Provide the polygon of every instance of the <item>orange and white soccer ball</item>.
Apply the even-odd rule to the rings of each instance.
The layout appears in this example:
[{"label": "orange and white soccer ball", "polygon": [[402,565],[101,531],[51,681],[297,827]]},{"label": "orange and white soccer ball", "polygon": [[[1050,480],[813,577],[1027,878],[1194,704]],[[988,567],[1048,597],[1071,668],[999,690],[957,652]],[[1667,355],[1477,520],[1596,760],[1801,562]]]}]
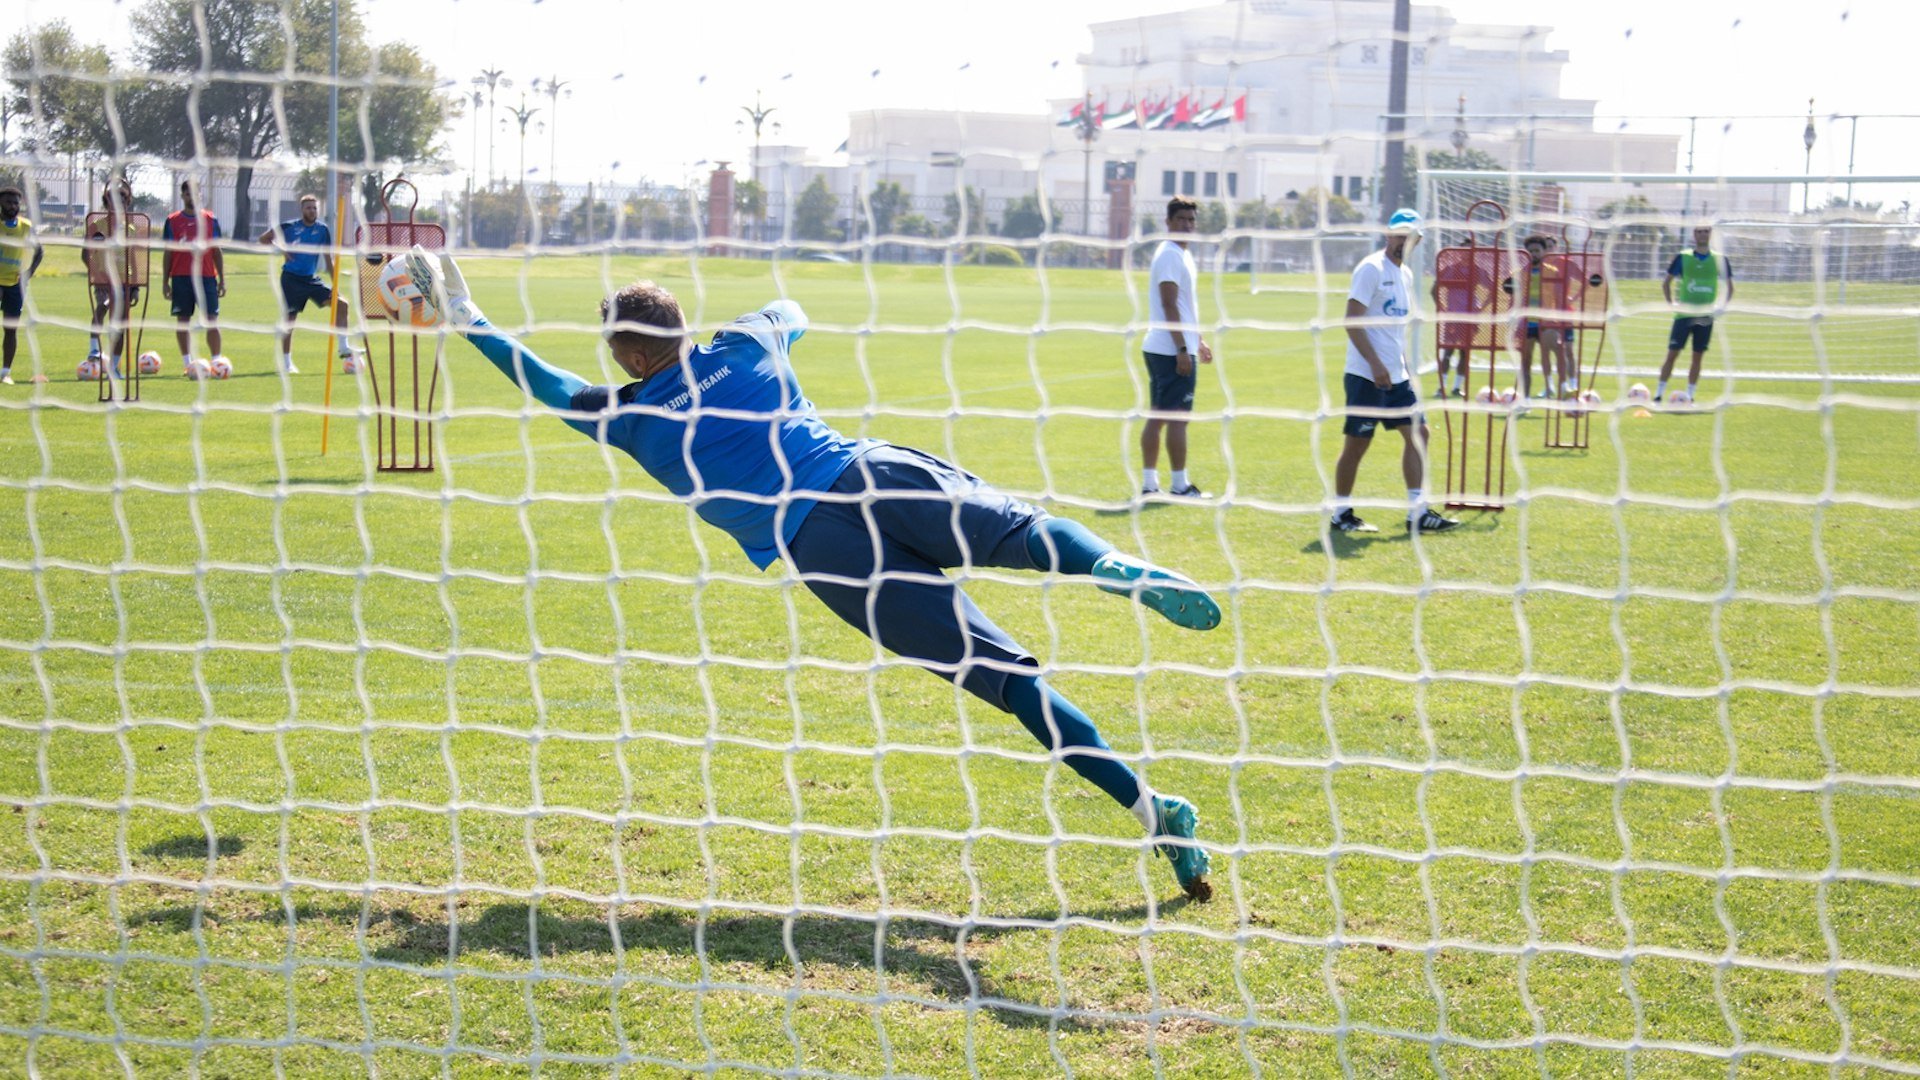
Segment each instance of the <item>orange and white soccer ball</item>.
[{"label": "orange and white soccer ball", "polygon": [[1694,403],[1690,394],[1684,390],[1678,390],[1667,396],[1666,403],[1670,408],[1690,408]]},{"label": "orange and white soccer ball", "polygon": [[1519,391],[1513,387],[1509,387],[1499,391],[1499,400],[1500,404],[1509,406],[1513,405],[1520,400]]},{"label": "orange and white soccer ball", "polygon": [[214,379],[221,380],[229,378],[232,373],[232,367],[230,361],[223,355],[215,355],[208,362],[210,376]]},{"label": "orange and white soccer ball", "polygon": [[1488,386],[1483,386],[1476,392],[1474,400],[1477,404],[1484,405],[1490,405],[1494,402],[1495,396],[1493,389]]},{"label": "orange and white soccer ball", "polygon": [[204,357],[192,357],[185,360],[183,373],[186,378],[193,381],[198,381],[213,378],[211,363]]},{"label": "orange and white soccer ball", "polygon": [[377,291],[380,299],[390,315],[398,324],[421,330],[433,329],[440,323],[439,312],[427,285],[415,281],[404,257],[396,257],[389,260],[380,272]]},{"label": "orange and white soccer ball", "polygon": [[1631,385],[1627,393],[1627,402],[1634,404],[1645,404],[1651,400],[1651,392],[1645,384],[1637,382]]},{"label": "orange and white soccer ball", "polygon": [[367,360],[363,354],[355,352],[340,357],[343,374],[356,375],[367,365]]},{"label": "orange and white soccer ball", "polygon": [[1582,405],[1590,409],[1596,408],[1604,403],[1604,397],[1593,389],[1585,389],[1578,394],[1577,398]]},{"label": "orange and white soccer ball", "polygon": [[105,368],[104,362],[96,358],[90,357],[81,361],[76,368],[76,379],[83,381],[92,381],[100,378]]}]

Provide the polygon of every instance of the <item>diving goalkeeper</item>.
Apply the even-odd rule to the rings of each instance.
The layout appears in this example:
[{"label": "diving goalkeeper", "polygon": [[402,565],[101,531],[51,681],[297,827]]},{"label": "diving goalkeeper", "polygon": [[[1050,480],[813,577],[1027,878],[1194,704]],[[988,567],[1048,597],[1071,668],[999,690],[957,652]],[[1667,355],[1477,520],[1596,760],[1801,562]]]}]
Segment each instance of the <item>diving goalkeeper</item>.
[{"label": "diving goalkeeper", "polygon": [[648,474],[737,541],[759,569],[781,558],[830,610],[883,646],[1014,715],[1043,745],[1134,815],[1171,863],[1179,886],[1194,900],[1210,899],[1209,856],[1194,840],[1198,816],[1189,801],[1153,792],[1112,752],[1091,719],[1041,678],[1034,658],[979,610],[944,570],[981,565],[1091,576],[1102,590],[1132,597],[1181,627],[1210,631],[1221,621],[1220,607],[1200,586],[1182,576],[1121,553],[1082,526],[1003,494],[945,460],[879,440],[849,438],[828,427],[802,392],[789,353],[809,325],[799,305],[783,299],[733,321],[704,345],[693,344],[674,295],[652,282],[635,282],[602,301],[600,315],[613,360],[634,382],[599,387],[545,361],[488,323],[475,306],[455,262],[416,247],[384,274],[392,296],[470,341],[493,365],[577,431],[633,456]]}]

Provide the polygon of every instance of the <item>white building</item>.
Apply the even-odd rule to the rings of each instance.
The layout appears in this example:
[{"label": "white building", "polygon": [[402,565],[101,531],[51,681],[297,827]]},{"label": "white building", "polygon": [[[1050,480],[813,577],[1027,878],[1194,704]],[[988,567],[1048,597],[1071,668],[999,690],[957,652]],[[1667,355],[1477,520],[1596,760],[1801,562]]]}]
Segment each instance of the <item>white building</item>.
[{"label": "white building", "polygon": [[[817,174],[850,207],[881,178],[899,182],[918,208],[929,208],[965,184],[985,195],[990,212],[1023,195],[1044,194],[1062,231],[1079,231],[1082,215],[1103,235],[1108,169],[1133,167],[1137,218],[1177,192],[1206,201],[1279,203],[1316,187],[1347,198],[1374,218],[1379,208],[1390,72],[1392,0],[1252,0],[1214,4],[1091,26],[1092,48],[1077,59],[1085,72],[1085,96],[1050,102],[1048,113],[1019,115],[883,109],[851,114],[845,153],[815,160],[796,147],[763,147],[754,172],[767,187],[776,219]],[[1666,175],[1678,171],[1679,135],[1596,129],[1595,101],[1564,96],[1560,84],[1571,54],[1546,47],[1550,27],[1465,24],[1440,4],[1416,4],[1412,10],[1406,128],[1410,154],[1449,149],[1457,127],[1465,130],[1468,145],[1517,170]],[[1567,210],[1588,211],[1624,194],[1642,194],[1661,209],[1679,209],[1680,189],[1567,184]],[[1786,211],[1780,188],[1750,188],[1728,193],[1743,203],[1720,210]],[[1089,146],[1070,114],[1088,100],[1104,112],[1102,128]]]}]

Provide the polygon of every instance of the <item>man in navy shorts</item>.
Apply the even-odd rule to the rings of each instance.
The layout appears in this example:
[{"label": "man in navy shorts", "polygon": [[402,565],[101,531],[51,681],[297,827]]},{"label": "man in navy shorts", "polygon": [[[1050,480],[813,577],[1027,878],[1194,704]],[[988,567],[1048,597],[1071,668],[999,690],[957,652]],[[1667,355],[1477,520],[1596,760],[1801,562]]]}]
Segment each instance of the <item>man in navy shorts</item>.
[{"label": "man in navy shorts", "polygon": [[210,355],[222,356],[222,334],[217,324],[220,302],[226,291],[220,224],[210,210],[197,208],[193,181],[189,179],[180,184],[181,209],[167,217],[162,232],[166,246],[165,275],[162,281],[163,297],[169,300],[177,323],[176,338],[184,366],[192,356],[191,324],[197,309],[203,308]]},{"label": "man in navy shorts", "polygon": [[1436,533],[1456,527],[1460,523],[1433,510],[1424,502],[1423,485],[1428,428],[1419,412],[1405,347],[1406,320],[1411,311],[1412,277],[1404,263],[1423,232],[1420,214],[1410,209],[1395,210],[1389,221],[1385,245],[1361,261],[1354,271],[1346,308],[1348,345],[1343,379],[1347,410],[1343,428],[1345,438],[1335,471],[1335,496],[1330,528],[1343,534],[1374,533],[1380,530],[1354,513],[1351,502],[1359,467],[1378,428],[1399,429],[1403,437],[1402,469],[1408,495],[1408,532]]},{"label": "man in navy shorts", "polygon": [[[310,193],[299,196],[300,217],[264,231],[258,239],[262,245],[277,244],[284,256],[278,288],[285,314],[280,335],[280,361],[282,369],[289,374],[299,373],[292,355],[293,320],[310,304],[324,311],[334,302],[333,290],[320,274],[333,272],[331,248],[333,241],[329,225],[319,220],[319,197]],[[339,299],[333,322],[340,360],[351,361],[355,356],[346,330],[350,309],[345,296]]]},{"label": "man in navy shorts", "polygon": [[838,616],[880,644],[1016,717],[1049,750],[1135,816],[1190,898],[1210,899],[1209,855],[1194,840],[1198,814],[1186,800],[1153,792],[1110,749],[1090,719],[1041,677],[1034,657],[987,617],[946,573],[950,568],[1000,567],[1088,576],[1104,591],[1132,597],[1179,626],[1210,631],[1222,618],[1218,604],[1193,581],[1120,552],[1082,526],[999,492],[948,462],[919,451],[871,439],[850,439],[829,427],[802,393],[788,354],[809,325],[799,305],[782,299],[732,322],[704,345],[693,345],[674,295],[652,282],[635,282],[602,301],[600,314],[614,362],[636,381],[600,387],[545,362],[516,340],[492,327],[476,309],[455,263],[415,247],[388,283],[402,300],[416,300],[575,430],[633,456],[650,476],[691,505],[704,521],[730,534],[759,569],[783,559],[811,592]]}]

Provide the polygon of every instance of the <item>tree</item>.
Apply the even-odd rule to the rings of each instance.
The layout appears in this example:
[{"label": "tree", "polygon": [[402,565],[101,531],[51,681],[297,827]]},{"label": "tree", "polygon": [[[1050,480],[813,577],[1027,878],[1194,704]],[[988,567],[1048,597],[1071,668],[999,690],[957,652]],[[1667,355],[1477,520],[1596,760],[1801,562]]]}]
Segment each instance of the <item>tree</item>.
[{"label": "tree", "polygon": [[911,237],[931,238],[939,235],[939,226],[920,214],[909,212],[898,217],[893,224],[897,235]]},{"label": "tree", "polygon": [[884,235],[894,232],[896,221],[907,204],[907,197],[900,183],[893,181],[880,181],[869,195],[867,208],[872,217],[875,235]]},{"label": "tree", "polygon": [[734,194],[734,208],[737,214],[744,218],[758,219],[764,215],[767,207],[767,196],[764,186],[758,180],[748,179],[736,184]]},{"label": "tree", "polygon": [[[1311,231],[1321,229],[1323,225],[1336,226],[1362,221],[1364,217],[1345,197],[1327,192],[1324,188],[1314,187],[1302,193],[1288,223],[1292,228]],[[1325,208],[1323,220],[1322,208],[1323,204]]]},{"label": "tree", "polygon": [[1250,202],[1244,202],[1237,205],[1234,212],[1234,227],[1241,229],[1277,229],[1285,227],[1285,214],[1280,208],[1268,205],[1264,198]]},{"label": "tree", "polygon": [[9,85],[3,106],[11,116],[28,120],[28,133],[18,142],[18,150],[111,156],[117,147],[109,116],[110,107],[118,107],[106,78],[110,70],[110,58],[104,45],[81,43],[65,20],[53,20],[33,30],[22,30],[9,41],[0,57]]},{"label": "tree", "polygon": [[[974,188],[968,185],[965,189],[966,211],[965,232],[970,235],[987,235],[989,231],[985,213],[984,197]],[[962,230],[961,198],[955,194],[947,194],[944,201],[945,219],[946,224],[945,235],[959,235]]]},{"label": "tree", "polygon": [[[1486,152],[1470,147],[1457,154],[1439,150],[1429,150],[1424,153],[1425,168],[1432,170],[1466,170],[1496,172],[1506,172],[1507,165]],[[1419,190],[1420,154],[1408,154],[1404,159],[1403,184],[1401,190],[1405,199],[1414,200]],[[1502,180],[1489,179],[1486,196],[1503,203],[1509,201],[1508,185]],[[1466,208],[1463,204],[1458,211],[1463,214]]]},{"label": "tree", "polygon": [[1662,231],[1656,221],[1659,211],[1644,195],[1635,194],[1605,204],[1595,211],[1596,230],[1607,235],[1606,247],[1611,249],[1610,259],[1616,277],[1651,277],[1658,262],[1659,248],[1663,241]]},{"label": "tree", "polygon": [[1030,239],[1041,235],[1047,230],[1047,221],[1038,196],[1031,193],[1021,198],[1008,207],[1003,216],[1000,235],[1014,239]]},{"label": "tree", "polygon": [[824,175],[816,174],[811,183],[805,188],[796,202],[793,220],[793,231],[796,239],[834,241],[843,239],[843,233],[836,223],[839,207],[839,201],[828,188]]},{"label": "tree", "polygon": [[[325,149],[328,133],[331,0],[294,0],[283,24],[281,8],[251,0],[150,0],[132,16],[135,62],[160,76],[186,76],[182,81],[158,77],[131,87],[127,110],[135,148],[167,157],[190,159],[201,154],[234,160],[236,208],[232,234],[245,237],[252,231],[250,186],[255,163],[284,148],[311,154]],[[340,6],[340,159],[361,163],[367,171],[385,173],[384,163],[429,160],[448,113],[449,99],[433,87],[438,74],[412,46],[396,43],[369,49],[360,12],[351,2]],[[296,75],[322,76],[314,80],[284,78],[290,66]]]},{"label": "tree", "polygon": [[[204,154],[236,160],[234,236],[251,235],[251,179],[255,163],[281,147],[284,138],[276,110],[283,89],[279,80],[246,77],[282,74],[290,44],[276,8],[246,0],[152,0],[131,18],[136,62],[156,75],[187,75],[186,85],[155,78],[135,87],[131,103],[136,122],[128,127],[135,148],[166,157],[185,159]],[[343,39],[350,20],[343,10]],[[296,88],[288,96],[298,96],[305,90]]]},{"label": "tree", "polygon": [[1196,215],[1196,232],[1202,235],[1217,236],[1227,229],[1228,216],[1225,205],[1216,201],[1201,204]]},{"label": "tree", "polygon": [[[440,148],[436,143],[454,107],[449,97],[435,89],[439,73],[410,43],[389,42],[369,51],[358,43],[349,58],[345,38],[345,11],[343,7],[339,149],[341,163],[356,163],[366,171],[383,173],[388,162],[414,168],[438,163]],[[327,103],[323,92],[302,92],[290,106],[291,148],[303,154],[321,154],[327,149]],[[300,68],[327,71],[326,39],[311,43],[319,55],[310,55],[306,33],[300,33]],[[313,0],[304,0],[302,14],[307,20],[320,17]]]}]

